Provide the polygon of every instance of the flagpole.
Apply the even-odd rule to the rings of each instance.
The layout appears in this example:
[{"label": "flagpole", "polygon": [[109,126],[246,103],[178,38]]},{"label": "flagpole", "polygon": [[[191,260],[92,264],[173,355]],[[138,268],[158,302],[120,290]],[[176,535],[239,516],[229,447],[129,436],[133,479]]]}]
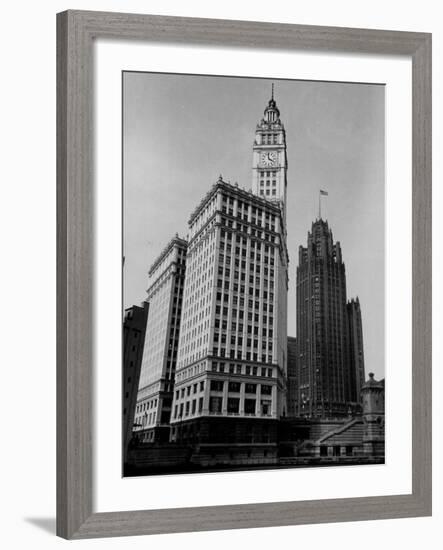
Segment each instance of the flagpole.
[{"label": "flagpole", "polygon": [[319,191],[318,208],[318,218],[320,221],[321,217],[321,192]]}]

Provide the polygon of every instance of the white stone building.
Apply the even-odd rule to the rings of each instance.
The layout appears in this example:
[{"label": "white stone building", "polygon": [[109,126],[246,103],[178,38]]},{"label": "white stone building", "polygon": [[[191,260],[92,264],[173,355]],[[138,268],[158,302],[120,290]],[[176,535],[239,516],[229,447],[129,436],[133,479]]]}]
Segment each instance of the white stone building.
[{"label": "white stone building", "polygon": [[154,441],[169,438],[169,427],[179,335],[186,262],[187,241],[175,236],[168,244],[150,268],[150,285],[147,291],[147,298],[150,314],[147,322],[134,425],[143,441]]},{"label": "white stone building", "polygon": [[198,436],[202,429],[197,420],[216,418],[275,420],[286,415],[287,322],[288,261],[284,215],[286,194],[286,148],[284,131],[273,97],[265,111],[265,117],[257,127],[253,151],[252,193],[223,181],[220,177],[190,217],[186,275],[171,422],[171,440],[189,440]]}]

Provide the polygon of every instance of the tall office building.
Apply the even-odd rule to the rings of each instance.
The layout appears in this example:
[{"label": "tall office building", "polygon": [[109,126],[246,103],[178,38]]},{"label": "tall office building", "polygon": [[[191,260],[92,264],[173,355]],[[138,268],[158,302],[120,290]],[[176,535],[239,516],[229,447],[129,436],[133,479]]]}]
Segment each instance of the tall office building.
[{"label": "tall office building", "polygon": [[[332,233],[326,221],[317,218],[308,234],[307,247],[299,247],[299,263],[297,270],[297,385],[294,397],[296,416],[309,417],[328,417],[345,416],[355,408],[357,399],[356,375],[352,371],[346,290],[346,275],[339,241],[334,243]],[[355,306],[350,306],[353,312]]]},{"label": "tall office building", "polygon": [[287,357],[287,412],[289,417],[295,416],[296,412],[296,399],[295,399],[297,388],[297,338],[288,336],[287,341],[287,350],[288,348]]},{"label": "tall office building", "polygon": [[146,299],[149,303],[149,315],[147,323],[135,419],[135,429],[140,432],[139,437],[144,441],[169,440],[169,427],[181,318],[183,292],[186,268],[187,242],[176,235],[167,245],[150,268],[149,273],[151,283],[148,290]]},{"label": "tall office building", "polygon": [[122,381],[123,397],[123,454],[125,462],[128,446],[132,435],[140,375],[149,305],[146,301],[140,306],[133,306],[125,310],[125,315],[123,325],[123,377]]},{"label": "tall office building", "polygon": [[[286,150],[284,130],[273,96],[265,110],[264,117],[257,127],[253,149],[252,193],[226,182],[220,177],[190,217],[187,269],[172,418],[172,440],[186,440],[227,437],[232,441],[249,441],[254,432],[258,441],[270,438],[269,421],[286,415],[287,315],[288,260],[284,216],[286,193]],[[211,421],[223,418],[223,423]]]},{"label": "tall office building", "polygon": [[[215,417],[234,420],[229,425],[224,423],[223,432],[229,437],[249,438],[251,429],[240,426],[242,419],[274,420],[286,414],[285,383],[286,371],[286,319],[287,257],[284,243],[281,210],[277,205],[227,183],[220,178],[193,213],[189,221],[189,242],[187,258],[187,268],[172,417],[172,439],[177,440],[191,440],[208,429],[208,420]],[[218,430],[213,425],[210,432],[214,437]]]},{"label": "tall office building", "polygon": [[356,401],[361,401],[361,389],[365,381],[364,351],[363,348],[363,336],[361,310],[359,299],[358,296],[356,299],[352,299],[348,302],[347,306],[349,333],[350,357],[350,371],[352,376],[355,376],[353,383],[356,393],[355,398]]}]

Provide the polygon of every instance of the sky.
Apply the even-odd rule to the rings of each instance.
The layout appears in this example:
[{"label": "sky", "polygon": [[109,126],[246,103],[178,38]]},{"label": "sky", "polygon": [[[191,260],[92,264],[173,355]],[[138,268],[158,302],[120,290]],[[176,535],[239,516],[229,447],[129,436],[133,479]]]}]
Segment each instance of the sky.
[{"label": "sky", "polygon": [[123,77],[123,165],[124,231],[124,307],[144,301],[149,282],[148,269],[175,232],[186,238],[189,215],[219,176],[248,190],[252,182],[252,148],[256,127],[270,98],[272,81],[274,85],[274,95],[286,133],[288,161],[287,210],[288,249],[289,255],[288,335],[296,336],[296,272],[299,245],[306,246],[308,232],[318,213],[318,193],[321,188],[329,193],[322,199],[322,218],[327,219],[335,240],[340,241],[346,270],[348,299],[358,296],[361,303],[366,374],[373,371],[378,379],[384,377],[385,285],[385,89],[383,85],[211,76],[124,72]]}]

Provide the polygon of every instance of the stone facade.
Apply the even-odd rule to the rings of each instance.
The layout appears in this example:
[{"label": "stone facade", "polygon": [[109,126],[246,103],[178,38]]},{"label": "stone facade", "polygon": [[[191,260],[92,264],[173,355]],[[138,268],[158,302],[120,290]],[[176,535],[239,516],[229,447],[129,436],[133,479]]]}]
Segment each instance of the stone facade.
[{"label": "stone facade", "polygon": [[384,379],[380,381],[375,380],[373,373],[369,373],[369,379],[363,385],[361,391],[363,403],[363,417],[365,429],[363,439],[363,447],[365,455],[374,456],[384,456],[385,452],[385,384]]},{"label": "stone facade", "polygon": [[296,414],[296,404],[297,380],[297,341],[295,337],[288,337],[287,340],[288,350],[287,354],[288,358],[287,377],[287,398],[288,416],[293,418]]},{"label": "stone facade", "polygon": [[295,416],[327,418],[342,417],[359,409],[358,404],[360,400],[355,368],[361,369],[363,360],[362,339],[360,361],[357,366],[351,359],[351,338],[349,330],[349,310],[354,313],[352,326],[356,327],[359,319],[361,331],[361,317],[354,301],[348,310],[347,305],[346,273],[340,243],[334,242],[332,233],[326,221],[318,218],[312,225],[306,248],[300,245],[297,272],[297,366],[296,372],[297,386],[291,398],[295,400]]},{"label": "stone facade", "polygon": [[123,397],[123,425],[122,429],[123,437],[123,442],[124,462],[126,459],[126,454],[132,435],[140,374],[144,345],[146,326],[149,308],[149,303],[145,302],[140,306],[135,305],[126,310],[123,325],[123,375],[122,379]]},{"label": "stone facade", "polygon": [[176,236],[168,244],[151,267],[149,273],[151,283],[147,292],[147,300],[150,305],[150,313],[147,324],[141,372],[137,399],[135,428],[141,441],[169,440],[170,420],[181,318],[186,265],[187,241]]},{"label": "stone facade", "polygon": [[191,216],[189,223],[189,240],[187,268],[172,417],[172,439],[179,440],[183,433],[179,425],[193,419],[215,416],[229,419],[242,418],[257,418],[276,419],[286,414],[286,322],[287,256],[283,232],[281,211],[278,205],[227,183],[220,178]]},{"label": "stone facade", "polygon": [[358,296],[355,300],[353,299],[348,302],[347,307],[348,319],[350,354],[350,370],[352,375],[355,376],[355,380],[351,381],[355,384],[357,391],[357,400],[361,401],[361,390],[365,381],[365,368],[364,359],[363,336],[361,310]]}]

